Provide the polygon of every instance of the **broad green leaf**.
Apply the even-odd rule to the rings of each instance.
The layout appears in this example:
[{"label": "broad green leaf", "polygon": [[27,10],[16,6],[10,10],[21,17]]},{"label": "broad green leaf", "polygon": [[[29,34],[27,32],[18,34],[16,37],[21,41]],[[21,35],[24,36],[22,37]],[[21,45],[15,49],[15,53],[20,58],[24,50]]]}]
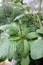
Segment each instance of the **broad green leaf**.
[{"label": "broad green leaf", "polygon": [[8,51],[10,43],[8,39],[4,39],[6,40],[2,40],[0,47],[0,59],[4,59],[5,58],[6,60],[8,53]]},{"label": "broad green leaf", "polygon": [[13,35],[19,32],[19,26],[15,23],[10,23],[12,24],[8,24],[1,26],[0,25],[0,30],[4,31],[10,35]]},{"label": "broad green leaf", "polygon": [[23,39],[22,41],[21,39],[18,43],[17,49],[18,47],[18,52],[22,55],[21,53],[23,53],[24,47]]},{"label": "broad green leaf", "polygon": [[36,31],[36,32],[42,34],[43,34],[43,28],[41,28]]},{"label": "broad green leaf", "polygon": [[19,32],[19,28],[17,24],[15,23],[11,23],[7,31],[10,35],[11,35],[15,34]]},{"label": "broad green leaf", "polygon": [[9,59],[16,58],[17,54],[17,43],[13,41],[9,41],[11,42],[9,48],[7,58]]},{"label": "broad green leaf", "polygon": [[18,29],[13,27],[8,27],[10,28],[6,30],[6,33],[10,34],[8,35],[13,35],[17,33],[18,33]]},{"label": "broad green leaf", "polygon": [[25,57],[27,58],[22,58],[21,65],[29,65],[30,61],[29,56]]},{"label": "broad green leaf", "polygon": [[35,32],[30,32],[32,33],[28,33],[27,36],[28,39],[34,39],[39,37],[39,35]]},{"label": "broad green leaf", "polygon": [[9,39],[9,37],[3,34],[1,35],[0,44],[0,61],[3,59],[13,59],[11,58],[15,57],[16,49],[17,43]]},{"label": "broad green leaf", "polygon": [[38,59],[43,57],[43,39],[39,39],[39,40],[34,41],[30,46],[31,55],[32,59]]},{"label": "broad green leaf", "polygon": [[22,57],[26,57],[29,53],[29,45],[27,40],[21,40],[19,43],[18,49],[20,54],[21,54]]}]

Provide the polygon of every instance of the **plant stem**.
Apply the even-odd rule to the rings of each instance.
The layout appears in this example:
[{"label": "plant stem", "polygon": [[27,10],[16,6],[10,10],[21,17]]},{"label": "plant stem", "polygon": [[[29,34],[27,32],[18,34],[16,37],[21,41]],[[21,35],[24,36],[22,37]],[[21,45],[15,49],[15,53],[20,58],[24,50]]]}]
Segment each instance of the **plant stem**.
[{"label": "plant stem", "polygon": [[41,29],[42,26],[41,21],[38,15],[37,16],[39,23]]},{"label": "plant stem", "polygon": [[41,13],[41,8],[42,0],[40,0],[39,3],[39,13]]},{"label": "plant stem", "polygon": [[22,25],[21,20],[19,20],[19,24],[21,36],[22,36]]}]

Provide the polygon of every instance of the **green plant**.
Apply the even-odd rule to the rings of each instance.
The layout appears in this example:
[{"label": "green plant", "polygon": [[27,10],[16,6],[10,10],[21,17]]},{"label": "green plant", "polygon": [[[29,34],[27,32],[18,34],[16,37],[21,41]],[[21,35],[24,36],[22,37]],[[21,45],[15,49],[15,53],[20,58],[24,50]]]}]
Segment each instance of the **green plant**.
[{"label": "green plant", "polygon": [[[12,12],[11,16],[8,16],[8,12],[6,12],[8,17],[7,16],[8,19],[11,18],[10,22],[11,21],[9,24],[9,20],[7,24],[5,22],[3,26],[1,23],[0,30],[0,61],[2,61],[6,59],[11,60],[13,58],[18,62],[15,64],[20,65],[29,65],[30,61],[30,57],[29,56],[31,56],[31,58],[35,60],[38,59],[42,58],[43,56],[43,27],[42,27],[40,19],[38,14],[29,14],[30,7],[23,3],[23,1],[21,4],[21,0],[14,0],[16,1],[12,0],[10,1],[13,2],[14,6],[15,7],[11,10]],[[5,12],[4,14],[6,15]]]}]

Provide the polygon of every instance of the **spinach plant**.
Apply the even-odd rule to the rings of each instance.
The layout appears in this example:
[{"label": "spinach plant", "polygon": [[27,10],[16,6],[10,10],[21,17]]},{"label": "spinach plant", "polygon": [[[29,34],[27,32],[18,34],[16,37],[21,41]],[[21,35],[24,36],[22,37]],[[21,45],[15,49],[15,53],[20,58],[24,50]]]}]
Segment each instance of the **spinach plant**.
[{"label": "spinach plant", "polygon": [[1,17],[4,17],[5,16],[6,18],[5,19],[9,21],[8,22],[7,24],[7,22],[3,22],[4,19],[3,18],[2,19],[3,19],[2,22],[1,21],[1,20],[0,21],[1,23],[5,23],[0,25],[0,61],[4,61],[6,59],[11,60],[12,58],[16,60],[17,61],[16,65],[29,65],[30,63],[30,59],[31,61],[30,57],[30,55],[33,60],[39,59],[43,57],[43,31],[42,22],[40,21],[42,21],[40,17],[39,18],[39,13],[35,14],[30,13],[31,8],[27,5],[22,2],[24,1],[20,0],[10,0],[12,4],[13,3],[14,4],[10,7],[13,8],[9,10],[9,8],[7,11],[8,6],[8,4],[6,9],[5,5],[6,6],[5,4],[4,8],[5,6],[4,10],[3,8],[4,12],[7,12],[3,14],[5,15],[3,15],[1,13],[2,16],[0,16],[0,18],[1,19]]}]

